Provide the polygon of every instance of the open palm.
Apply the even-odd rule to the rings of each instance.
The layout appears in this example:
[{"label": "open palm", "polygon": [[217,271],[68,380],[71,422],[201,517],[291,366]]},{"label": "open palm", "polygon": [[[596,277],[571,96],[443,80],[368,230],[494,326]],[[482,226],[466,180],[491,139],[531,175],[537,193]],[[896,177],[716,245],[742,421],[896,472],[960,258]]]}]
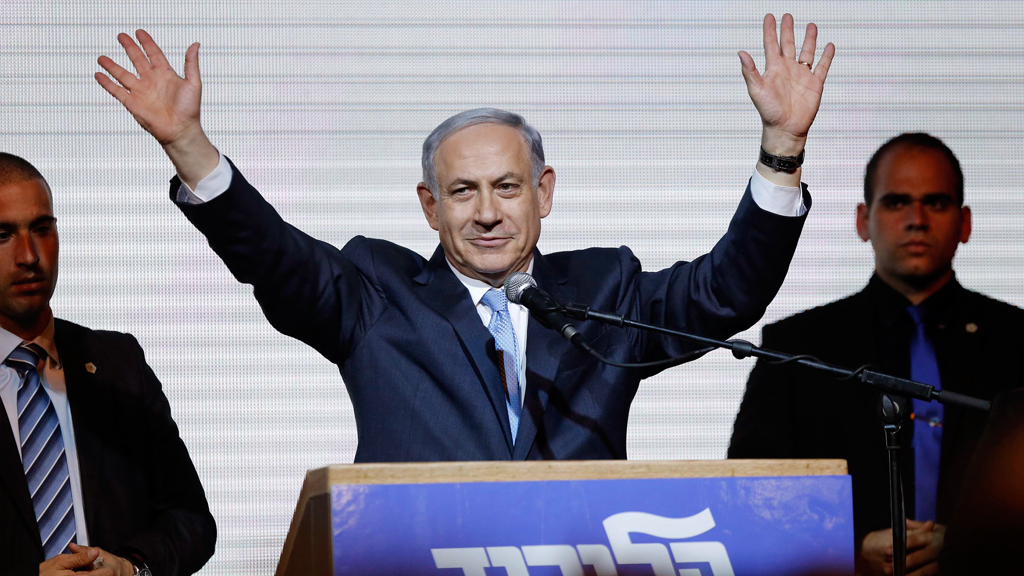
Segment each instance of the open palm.
[{"label": "open palm", "polygon": [[761,117],[765,128],[780,131],[796,137],[805,137],[818,111],[824,84],[835,50],[833,43],[827,45],[816,68],[812,69],[816,46],[817,28],[815,24],[808,24],[799,58],[796,53],[793,18],[789,13],[782,16],[781,39],[776,35],[776,19],[770,14],[764,18],[763,26],[766,67],[763,75],[758,72],[751,56],[745,51],[739,52],[743,76],[750,96]]},{"label": "open palm", "polygon": [[138,75],[132,73],[117,64],[107,56],[101,56],[97,61],[115,80],[102,73],[97,72],[94,77],[104,89],[118,100],[134,117],[140,125],[163,145],[174,142],[190,129],[199,128],[201,94],[202,90],[198,62],[198,43],[191,44],[186,53],[184,72],[185,78],[178,76],[150,35],[142,29],[135,32],[142,48],[127,34],[118,34],[118,41],[124,48]]}]

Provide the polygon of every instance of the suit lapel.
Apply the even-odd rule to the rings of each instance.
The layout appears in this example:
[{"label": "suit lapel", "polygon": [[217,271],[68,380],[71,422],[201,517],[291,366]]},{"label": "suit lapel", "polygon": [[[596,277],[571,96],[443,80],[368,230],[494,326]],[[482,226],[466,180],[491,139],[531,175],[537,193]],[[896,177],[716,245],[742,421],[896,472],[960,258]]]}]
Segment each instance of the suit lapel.
[{"label": "suit lapel", "polygon": [[443,250],[439,245],[423,272],[413,280],[423,285],[423,303],[449,321],[454,329],[478,379],[487,394],[503,434],[511,458],[512,452],[512,441],[505,397],[493,337],[481,321],[480,317],[471,301],[469,293],[465,287],[451,271],[445,259]]},{"label": "suit lapel", "polygon": [[[572,347],[560,334],[543,326],[531,316],[528,324],[526,354],[526,385],[525,402],[521,418],[513,455],[513,460],[526,460],[534,443],[539,429],[543,425],[543,417],[554,386],[561,356]],[[565,276],[555,269],[539,251],[534,250],[534,259],[533,275],[540,289],[546,292],[561,304],[568,303],[575,295],[575,290],[567,284]]]},{"label": "suit lapel", "polygon": [[32,502],[24,472],[23,464],[18,451],[17,441],[14,437],[10,426],[5,417],[3,422],[0,426],[0,480],[5,486],[22,518],[25,522],[29,533],[33,535],[40,557],[44,554]]},{"label": "suit lapel", "polygon": [[83,329],[58,319],[55,322],[55,342],[63,369],[69,404],[73,422],[75,442],[79,467],[85,519],[89,533],[97,537],[95,531],[97,526],[95,497],[104,492],[105,487],[101,485],[99,471],[103,469],[103,440],[95,431],[103,429],[103,422],[98,422],[107,411],[103,409],[103,402],[96,381],[97,375],[86,370],[86,363],[92,363],[97,373],[104,368],[102,361],[91,358]]}]

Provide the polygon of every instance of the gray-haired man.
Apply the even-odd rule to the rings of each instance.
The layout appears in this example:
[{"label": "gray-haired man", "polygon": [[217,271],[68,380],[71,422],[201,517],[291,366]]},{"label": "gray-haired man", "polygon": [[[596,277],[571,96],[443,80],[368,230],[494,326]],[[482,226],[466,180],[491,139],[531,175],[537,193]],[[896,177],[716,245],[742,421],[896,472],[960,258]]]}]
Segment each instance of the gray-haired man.
[{"label": "gray-haired man", "polygon": [[[775,18],[769,15],[763,24],[768,67],[762,77],[745,51],[739,54],[748,91],[763,120],[762,158],[728,232],[709,255],[653,273],[641,272],[639,262],[627,248],[541,255],[536,249],[542,220],[551,210],[556,172],[545,164],[540,136],[517,115],[486,109],[464,112],[442,123],[424,142],[424,180],[416,188],[426,220],[439,234],[440,246],[429,260],[392,243],[355,237],[339,251],[288,226],[205,136],[199,123],[200,85],[197,44],[186,51],[184,78],[177,77],[148,33],[137,32],[142,49],[127,34],[118,36],[139,74],[134,75],[102,56],[98,62],[114,79],[98,72],[96,78],[163,145],[181,180],[173,182],[171,195],[239,280],[251,284],[269,320],[279,330],[309,344],[340,367],[354,405],[359,435],[356,461],[460,460],[548,458],[625,458],[628,409],[640,381],[657,370],[628,370],[601,365],[528,317],[526,309],[507,302],[499,289],[512,272],[532,272],[540,287],[559,301],[575,300],[650,322],[724,338],[757,321],[782,283],[800,232],[809,199],[800,189],[800,165],[806,134],[815,116],[834,47],[829,43],[816,70],[812,70],[817,30],[811,23],[798,58],[791,15],[783,17],[781,41],[777,38]],[[585,325],[580,330],[598,351],[619,362],[653,362],[682,354],[687,349],[677,341],[646,334]]]}]

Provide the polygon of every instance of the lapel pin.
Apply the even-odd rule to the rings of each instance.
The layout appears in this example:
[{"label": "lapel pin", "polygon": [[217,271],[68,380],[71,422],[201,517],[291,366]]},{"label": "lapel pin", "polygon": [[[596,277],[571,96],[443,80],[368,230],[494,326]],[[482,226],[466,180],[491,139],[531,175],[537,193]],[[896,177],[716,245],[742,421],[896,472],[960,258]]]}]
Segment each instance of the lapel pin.
[{"label": "lapel pin", "polygon": [[97,370],[97,368],[95,364],[91,362],[89,362],[85,364],[85,368],[87,372],[91,374],[95,374]]},{"label": "lapel pin", "polygon": [[970,322],[965,325],[965,329],[967,333],[973,334],[977,332],[979,327],[976,323]]}]

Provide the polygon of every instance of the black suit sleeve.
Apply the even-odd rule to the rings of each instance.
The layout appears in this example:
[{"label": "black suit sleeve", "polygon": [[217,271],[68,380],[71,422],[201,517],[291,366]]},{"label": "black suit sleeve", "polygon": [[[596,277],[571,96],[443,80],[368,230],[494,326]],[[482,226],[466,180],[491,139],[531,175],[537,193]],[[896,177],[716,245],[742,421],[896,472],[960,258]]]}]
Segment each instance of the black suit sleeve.
[{"label": "black suit sleeve", "polygon": [[[795,413],[800,405],[795,396],[793,367],[772,365],[763,360],[758,360],[749,377],[739,412],[735,421],[727,457],[739,459],[768,458],[795,458],[798,452],[798,429],[799,415]],[[762,340],[764,349],[787,349],[776,336],[777,327],[771,325],[764,328]]]},{"label": "black suit sleeve", "polygon": [[143,374],[139,404],[141,412],[135,422],[136,434],[145,453],[136,455],[142,459],[146,467],[148,506],[145,516],[148,520],[148,527],[128,537],[113,553],[124,558],[134,553],[141,557],[155,574],[161,576],[184,576],[197,572],[213,554],[216,540],[216,528],[198,475],[171,415],[169,403],[156,376],[146,362],[141,348],[132,337],[134,352],[131,356],[139,365],[132,370]]}]

